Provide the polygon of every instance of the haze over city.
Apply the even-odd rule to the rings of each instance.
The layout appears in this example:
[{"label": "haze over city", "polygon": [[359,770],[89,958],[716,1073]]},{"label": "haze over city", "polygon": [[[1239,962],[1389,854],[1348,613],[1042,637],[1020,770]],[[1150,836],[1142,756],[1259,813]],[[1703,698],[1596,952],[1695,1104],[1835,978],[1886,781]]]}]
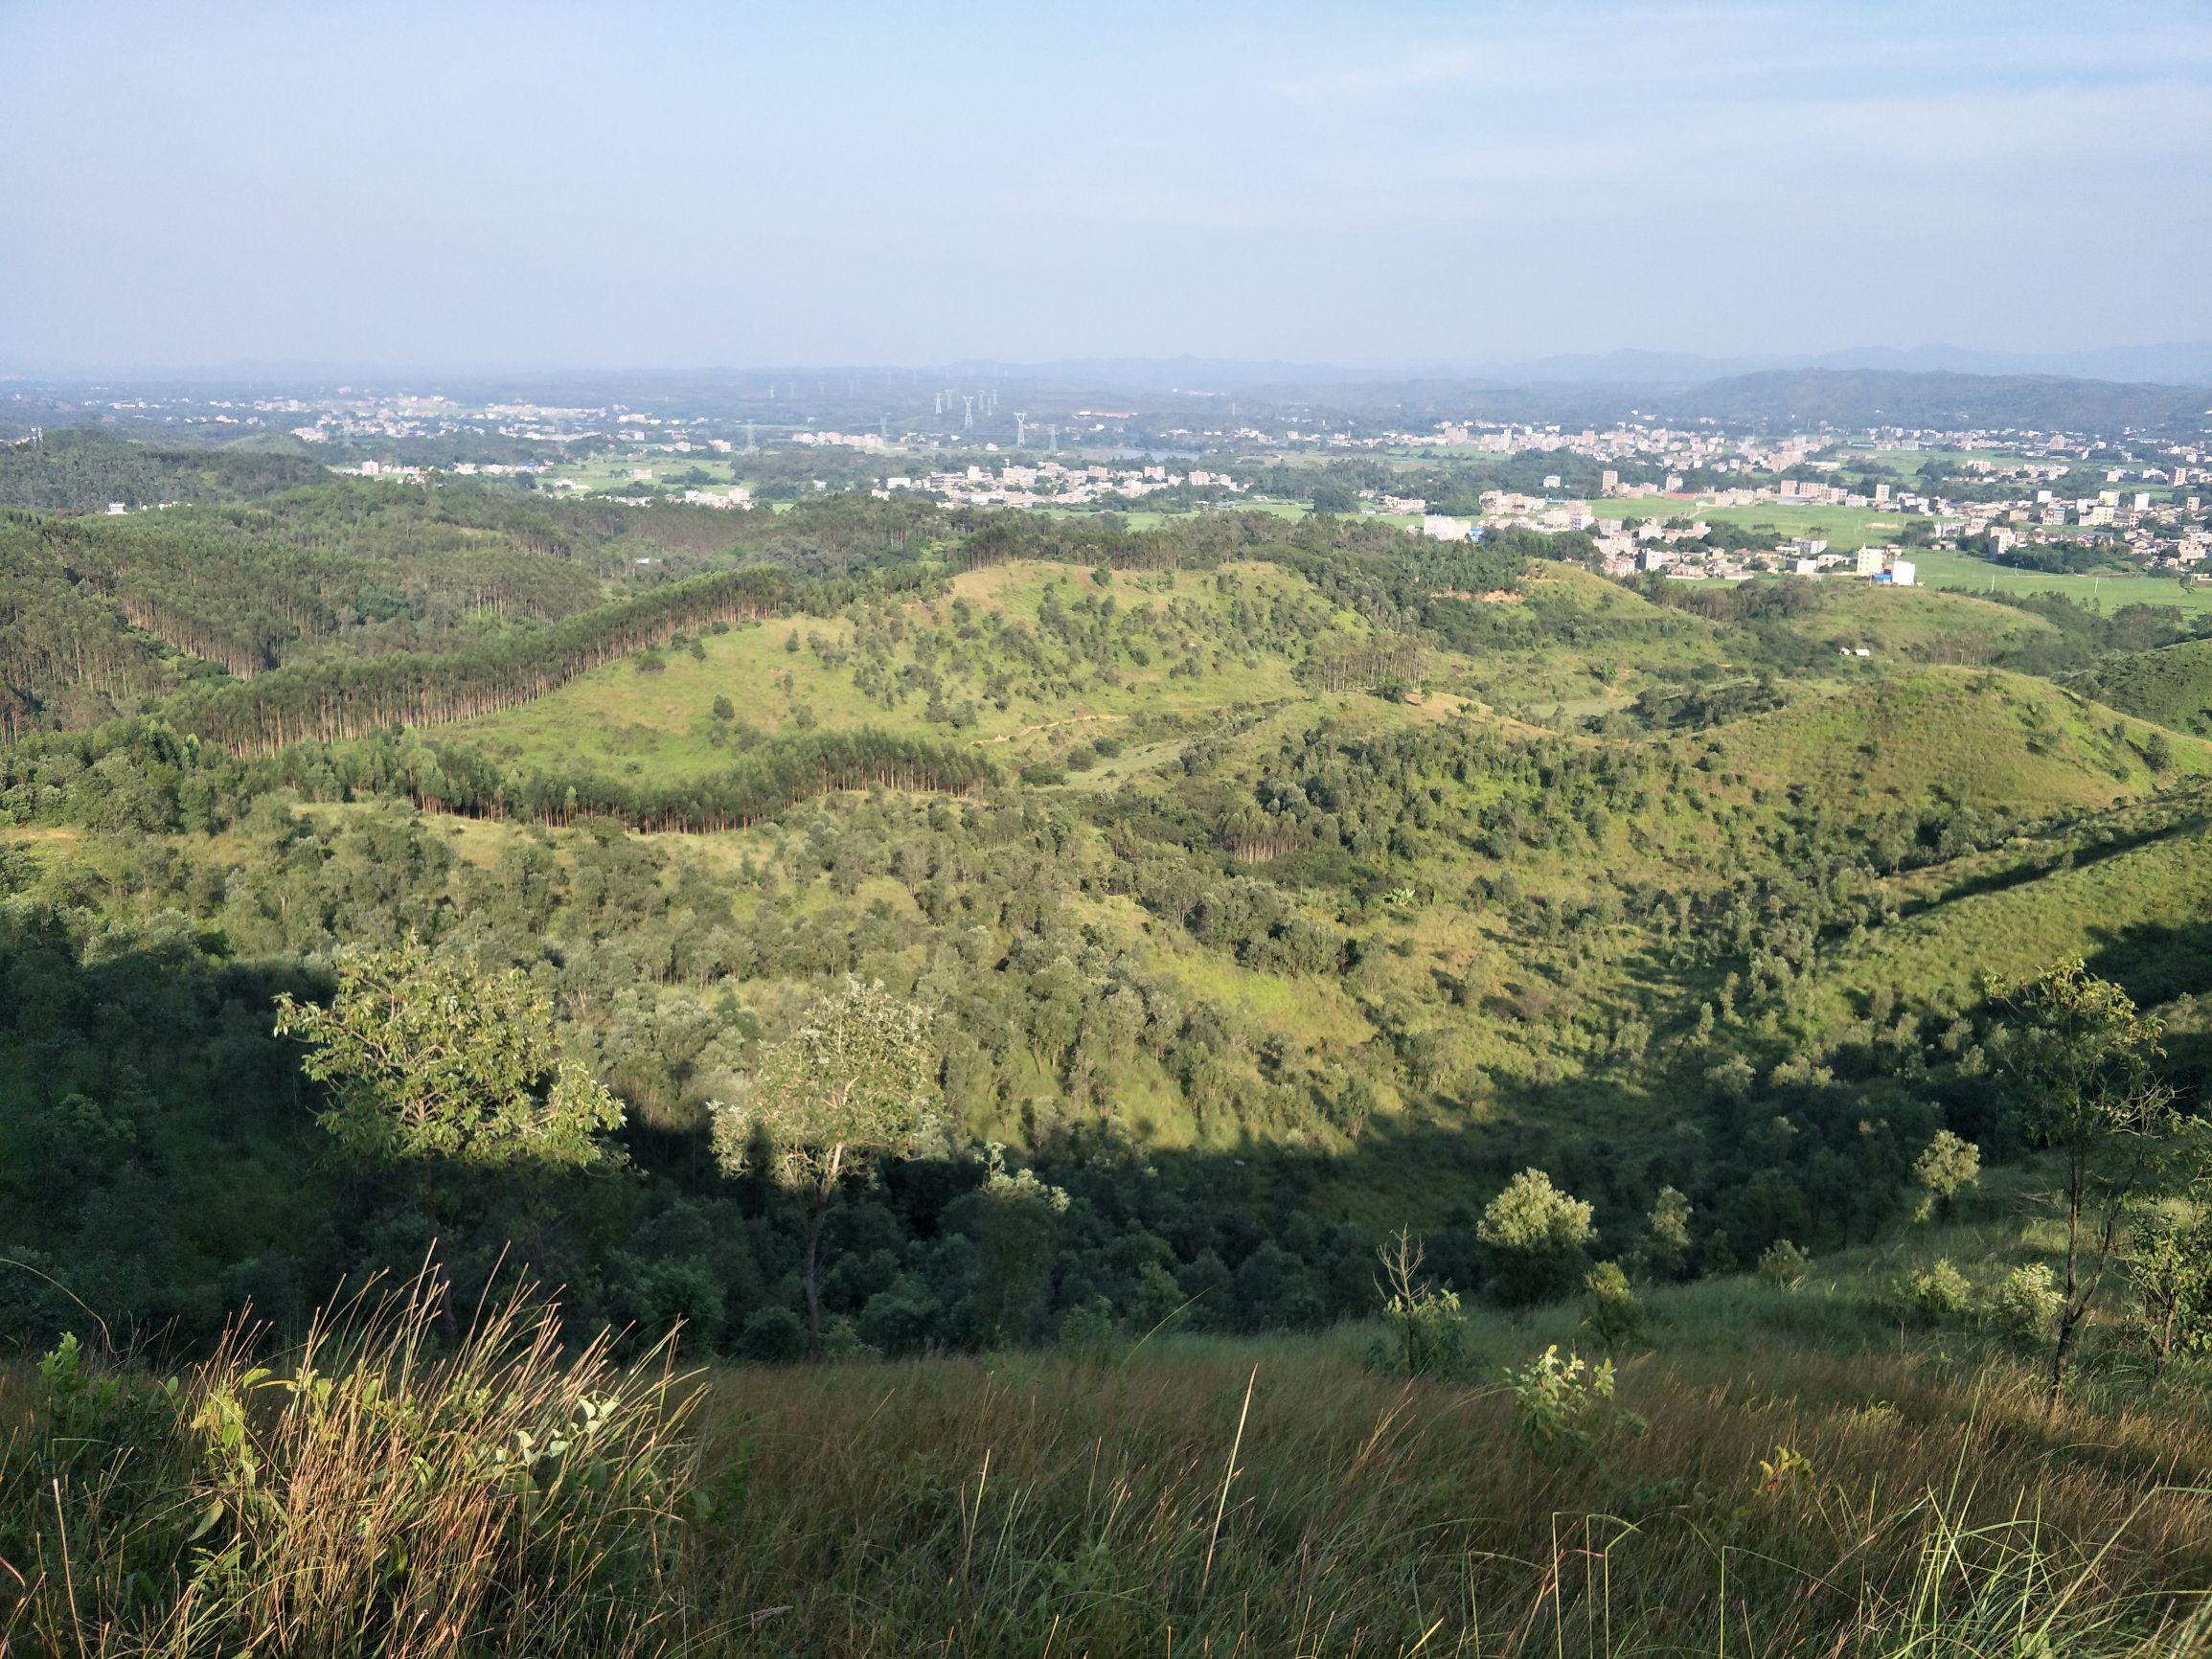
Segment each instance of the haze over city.
[{"label": "haze over city", "polygon": [[1629,348],[1739,357],[1928,344],[2039,353],[2212,337],[2212,11],[2200,5],[1430,6],[1053,10],[1015,6],[739,8],[681,4],[618,16],[603,7],[0,6],[11,95],[0,102],[0,210],[13,229],[0,271],[0,369],[41,372],[303,364],[459,369],[1196,355],[1396,366],[1479,365]]}]

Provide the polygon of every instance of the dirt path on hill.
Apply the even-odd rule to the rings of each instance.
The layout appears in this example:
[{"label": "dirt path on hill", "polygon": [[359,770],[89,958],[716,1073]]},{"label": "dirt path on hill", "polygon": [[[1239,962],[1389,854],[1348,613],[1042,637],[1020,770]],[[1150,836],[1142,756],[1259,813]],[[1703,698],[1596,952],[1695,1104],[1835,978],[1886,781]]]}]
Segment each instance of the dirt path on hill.
[{"label": "dirt path on hill", "polygon": [[971,746],[984,746],[1008,742],[1017,738],[1072,724],[1107,720],[1128,719],[1129,716],[1115,714],[1092,714],[1048,722],[1037,723],[996,736],[971,739]]}]

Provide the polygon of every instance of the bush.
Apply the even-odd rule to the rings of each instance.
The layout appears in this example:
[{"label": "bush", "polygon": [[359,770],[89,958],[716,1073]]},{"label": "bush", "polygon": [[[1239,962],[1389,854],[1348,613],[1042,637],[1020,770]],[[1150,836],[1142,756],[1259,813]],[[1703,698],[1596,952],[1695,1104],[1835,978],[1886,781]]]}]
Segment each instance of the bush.
[{"label": "bush", "polygon": [[1517,1422],[1531,1444],[1540,1449],[1560,1447],[1585,1451],[1616,1432],[1642,1432],[1642,1420],[1612,1405],[1615,1372],[1609,1359],[1593,1367],[1572,1352],[1562,1361],[1554,1344],[1517,1372],[1507,1372],[1507,1383],[1515,1398]]},{"label": "bush", "polygon": [[1908,1323],[1929,1326],[1955,1320],[1967,1312],[1973,1301],[1973,1288],[1963,1274],[1946,1259],[1939,1259],[1927,1267],[1912,1269],[1897,1286],[1895,1294],[1899,1311]]},{"label": "bush", "polygon": [[737,1348],[740,1354],[746,1358],[768,1363],[788,1363],[804,1356],[808,1345],[806,1325],[796,1312],[781,1306],[768,1306],[756,1310],[745,1320],[738,1339]]},{"label": "bush", "polygon": [[1384,1336],[1370,1349],[1369,1361],[1375,1368],[1400,1376],[1465,1379],[1473,1373],[1470,1328],[1456,1292],[1437,1286],[1421,1276],[1425,1251],[1402,1232],[1377,1251],[1382,1273],[1379,1287],[1384,1297]]},{"label": "bush", "polygon": [[1607,1348],[1617,1348],[1639,1339],[1645,1329],[1645,1309],[1631,1287],[1626,1273],[1618,1262],[1605,1261],[1594,1265],[1584,1279],[1585,1297],[1583,1325]]},{"label": "bush", "polygon": [[1106,1299],[1101,1297],[1069,1309],[1060,1320],[1056,1346],[1062,1354],[1085,1364],[1105,1365],[1117,1362],[1127,1353],[1129,1345]]},{"label": "bush", "polygon": [[1788,1239],[1781,1239],[1768,1245],[1758,1260],[1758,1270],[1764,1281],[1777,1288],[1790,1289],[1802,1282],[1811,1264],[1811,1256]]},{"label": "bush", "polygon": [[2040,1262],[2015,1267],[1991,1292],[1986,1310],[1992,1325],[2004,1333],[2026,1341],[2048,1340],[2058,1316],[2062,1298],[2049,1266]]},{"label": "bush", "polygon": [[1913,1176],[1922,1193],[1913,1218],[1922,1221],[1949,1214],[1957,1193],[1977,1183],[1979,1172],[1979,1148],[1948,1129],[1939,1129],[1914,1164]]}]

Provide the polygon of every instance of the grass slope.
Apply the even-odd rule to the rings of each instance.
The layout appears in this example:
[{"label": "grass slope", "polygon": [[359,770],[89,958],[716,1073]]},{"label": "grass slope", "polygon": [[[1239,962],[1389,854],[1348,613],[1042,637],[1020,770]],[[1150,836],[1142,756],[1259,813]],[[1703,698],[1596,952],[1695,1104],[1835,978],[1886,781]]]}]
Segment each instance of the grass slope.
[{"label": "grass slope", "polygon": [[[1309,694],[1292,676],[1309,645],[1332,637],[1358,640],[1366,625],[1294,576],[1268,565],[1236,565],[1220,572],[1120,577],[1105,590],[1078,568],[1022,561],[959,575],[943,597],[877,613],[747,626],[600,670],[521,708],[445,730],[523,765],[588,764],[613,773],[683,778],[727,766],[732,750],[717,740],[716,697],[731,701],[737,725],[772,735],[808,726],[913,732],[997,747],[1015,763],[1089,735],[1126,737],[1139,717],[1178,726],[1232,709]],[[1041,625],[1040,610],[1112,599],[1116,611],[1110,644],[1098,653],[1077,654]]]},{"label": "grass slope", "polygon": [[2123,655],[2072,679],[2070,683],[2085,693],[2135,716],[2200,736],[2212,737],[2212,638]]},{"label": "grass slope", "polygon": [[[1836,1013],[1845,998],[1856,1000],[1885,987],[1920,997],[1947,989],[1970,1003],[1983,974],[2017,982],[2063,957],[2080,956],[2148,1006],[2212,989],[2212,941],[2201,920],[2212,912],[2212,803],[2207,803],[2143,843],[2086,861],[2064,861],[2045,871],[2024,866],[1995,874],[1985,886],[1971,874],[1955,877],[1954,897],[1936,892],[1925,907],[1839,948],[1824,965],[1813,1000]],[[1929,871],[1908,885],[1927,889],[1950,873]]]},{"label": "grass slope", "polygon": [[[1688,751],[1713,754],[1755,788],[1813,796],[1851,817],[1918,807],[1938,801],[2031,815],[2096,807],[2149,792],[2161,783],[2141,757],[2153,728],[2033,677],[1995,670],[1929,667],[1878,678],[1866,687],[1815,693],[1772,713],[1678,741]],[[2183,777],[2212,773],[2212,745],[2176,744],[2175,770]]]}]

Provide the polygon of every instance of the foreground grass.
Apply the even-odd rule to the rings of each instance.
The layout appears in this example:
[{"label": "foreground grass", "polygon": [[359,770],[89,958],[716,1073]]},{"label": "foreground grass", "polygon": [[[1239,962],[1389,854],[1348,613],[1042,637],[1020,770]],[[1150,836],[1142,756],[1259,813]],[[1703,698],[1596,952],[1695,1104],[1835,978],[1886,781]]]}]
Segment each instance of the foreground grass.
[{"label": "foreground grass", "polygon": [[723,1470],[713,1620],[761,1652],[1022,1653],[2161,1653],[2203,1650],[2189,1591],[2212,1581],[2212,1521],[2199,1493],[2210,1449],[2201,1421],[2179,1436],[2168,1411],[2143,1407],[2047,1423],[2028,1379],[1900,1357],[1777,1356],[1752,1369],[1654,1360],[1629,1366],[1620,1397],[1649,1426],[1624,1423],[1586,1446],[1533,1444],[1504,1390],[1395,1382],[1367,1371],[1339,1344],[1178,1347],[1107,1367],[1043,1359],[746,1373],[718,1378],[707,1408],[709,1467]]},{"label": "foreground grass", "polygon": [[[1364,1364],[1361,1333],[1243,1340],[1157,1338],[1129,1351],[733,1369],[679,1379],[658,1365],[618,1373],[602,1347],[559,1354],[544,1323],[510,1308],[447,1345],[434,1297],[354,1313],[268,1372],[230,1350],[166,1389],[133,1374],[7,1378],[0,1489],[0,1652],[118,1654],[1262,1654],[2046,1656],[2184,1655],[2212,1651],[2201,1593],[2212,1582],[2212,1414],[2193,1383],[2145,1390],[2111,1374],[2047,1417],[2030,1358],[1964,1332],[1908,1337],[1872,1318],[1855,1265],[1793,1290],[1738,1280],[1655,1293],[1648,1339],[1621,1359],[1619,1392],[1547,1439],[1503,1383],[1401,1381]],[[1476,1323],[1477,1345],[1513,1367],[1553,1341],[1590,1340],[1563,1308]]]}]

